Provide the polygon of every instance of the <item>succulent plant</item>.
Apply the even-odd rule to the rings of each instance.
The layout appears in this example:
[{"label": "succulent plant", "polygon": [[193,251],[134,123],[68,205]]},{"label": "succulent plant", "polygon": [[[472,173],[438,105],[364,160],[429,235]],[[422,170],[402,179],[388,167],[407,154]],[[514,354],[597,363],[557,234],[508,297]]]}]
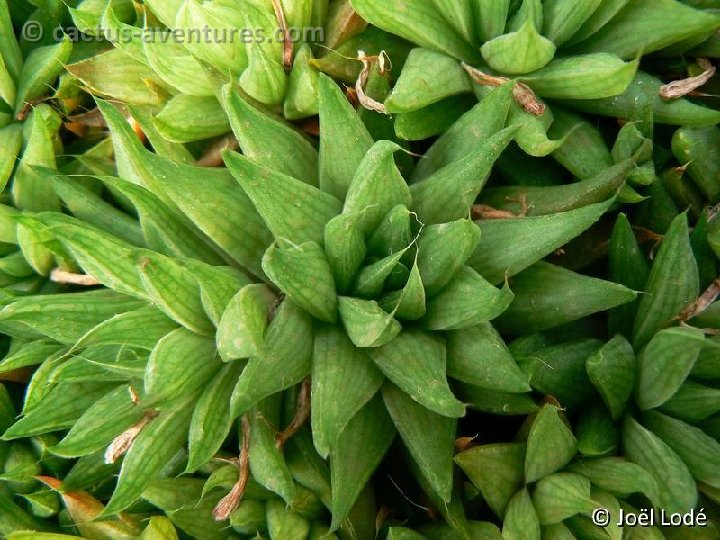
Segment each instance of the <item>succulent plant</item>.
[{"label": "succulent plant", "polygon": [[[254,538],[287,539],[622,538],[630,532],[673,538],[697,533],[698,528],[621,529],[615,520],[651,508],[675,514],[707,509],[709,537],[717,533],[718,482],[717,260],[720,256],[718,110],[712,98],[720,5],[713,1],[481,0],[382,3],[374,0],[164,1],[92,0],[7,4],[0,0],[0,236],[0,330],[7,352],[0,365],[0,470],[0,533],[11,538]],[[218,36],[254,29],[253,40],[178,42],[201,27]],[[40,40],[14,39],[15,29],[32,22],[43,28]],[[298,42],[288,34],[297,29],[323,30],[323,44],[307,33]],[[80,31],[94,38],[72,46]]]}]

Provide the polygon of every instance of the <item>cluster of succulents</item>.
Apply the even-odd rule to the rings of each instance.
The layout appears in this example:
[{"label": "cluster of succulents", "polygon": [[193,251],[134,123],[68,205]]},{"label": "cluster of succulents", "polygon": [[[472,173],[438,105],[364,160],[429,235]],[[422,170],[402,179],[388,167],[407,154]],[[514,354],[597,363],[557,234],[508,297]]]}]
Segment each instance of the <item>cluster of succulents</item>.
[{"label": "cluster of succulents", "polygon": [[[720,111],[713,62],[720,57],[720,2],[711,0],[150,0],[0,0],[0,531],[7,539],[203,539],[338,540],[720,538]],[[629,525],[656,513],[680,521]]]}]

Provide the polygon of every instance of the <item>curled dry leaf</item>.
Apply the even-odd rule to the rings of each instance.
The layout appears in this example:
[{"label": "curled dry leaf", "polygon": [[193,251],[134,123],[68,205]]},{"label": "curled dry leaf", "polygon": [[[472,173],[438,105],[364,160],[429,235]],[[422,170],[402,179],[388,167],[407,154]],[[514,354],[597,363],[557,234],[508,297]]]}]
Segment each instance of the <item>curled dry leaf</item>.
[{"label": "curled dry leaf", "polygon": [[85,286],[95,286],[100,284],[98,280],[91,275],[77,274],[65,271],[59,268],[55,268],[50,274],[50,278],[53,282],[61,284],[67,284]]},{"label": "curled dry leaf", "polygon": [[293,41],[290,35],[284,12],[280,0],[271,0],[277,21],[283,33],[283,65],[286,71],[292,70],[293,58]]},{"label": "curled dry leaf", "polygon": [[697,316],[709,307],[720,295],[720,278],[716,278],[710,285],[700,296],[678,315],[678,320],[685,322]]},{"label": "curled dry leaf", "polygon": [[217,521],[223,521],[229,519],[230,515],[236,510],[242,498],[249,479],[250,472],[249,469],[250,427],[250,423],[247,415],[243,415],[241,420],[242,430],[242,446],[239,457],[236,463],[239,470],[239,475],[238,480],[229,493],[218,502],[212,512],[213,518]]},{"label": "curled dry leaf", "polygon": [[381,51],[377,57],[368,57],[363,50],[359,49],[357,59],[363,63],[363,68],[356,81],[355,88],[357,99],[362,106],[367,109],[384,114],[388,114],[385,105],[367,95],[364,90],[372,67],[372,61],[377,59],[381,73],[386,72],[386,63],[390,63],[385,51]]},{"label": "curled dry leaf", "polygon": [[291,421],[287,427],[276,435],[276,444],[277,448],[282,449],[285,443],[294,435],[295,435],[310,417],[311,405],[310,401],[311,391],[310,379],[305,379],[302,384],[298,400],[297,408]]},{"label": "curled dry leaf", "polygon": [[[532,89],[524,83],[516,81],[513,87],[513,96],[515,100],[526,112],[540,117],[545,111],[545,104],[539,100]],[[462,66],[474,82],[482,86],[498,87],[512,80],[506,77],[489,75],[463,62]]]},{"label": "curled dry leaf", "polygon": [[711,65],[709,61],[705,59],[698,59],[697,63],[705,70],[702,73],[696,76],[689,77],[681,80],[673,81],[660,87],[659,94],[662,99],[667,100],[674,100],[686,96],[707,83],[716,73],[716,67]]},{"label": "curled dry leaf", "polygon": [[142,419],[114,439],[108,447],[104,455],[104,460],[106,464],[113,464],[128,451],[139,434],[157,415],[156,411],[151,410],[145,413]]}]

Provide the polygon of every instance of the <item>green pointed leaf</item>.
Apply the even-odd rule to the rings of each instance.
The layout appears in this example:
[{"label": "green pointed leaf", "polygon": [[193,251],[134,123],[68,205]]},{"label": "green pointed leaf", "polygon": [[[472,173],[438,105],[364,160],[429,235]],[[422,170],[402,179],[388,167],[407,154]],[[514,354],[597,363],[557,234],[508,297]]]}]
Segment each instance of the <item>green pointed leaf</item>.
[{"label": "green pointed leaf", "polygon": [[412,223],[411,217],[412,213],[405,205],[397,205],[386,214],[367,242],[368,251],[378,256],[386,256],[398,252],[406,247],[411,243],[413,238]]},{"label": "green pointed leaf", "polygon": [[19,124],[11,124],[11,125],[0,128],[0,186],[4,189],[12,174],[15,166],[15,162],[22,148],[22,126]]},{"label": "green pointed leaf", "polygon": [[55,446],[51,450],[53,454],[65,457],[76,457],[90,454],[103,449],[112,442],[114,438],[131,426],[140,421],[144,414],[144,410],[133,402],[130,386],[121,385],[101,398],[91,406],[87,410],[78,420],[65,437]]},{"label": "green pointed leaf", "polygon": [[[311,46],[304,42],[297,51],[289,77],[287,93],[283,105],[283,115],[289,120],[297,120],[318,115],[319,111],[318,86],[319,74],[310,64],[313,59]],[[317,173],[313,183],[318,181]]]},{"label": "green pointed leaf", "polygon": [[568,470],[582,475],[589,479],[594,485],[619,497],[625,498],[634,493],[642,493],[654,504],[658,504],[658,486],[653,476],[641,466],[618,457],[606,457],[594,459],[587,459],[576,462],[568,466]]},{"label": "green pointed leaf", "polygon": [[187,436],[187,431],[194,402],[191,398],[163,411],[146,426],[139,434],[124,458],[116,488],[102,515],[106,516],[113,515],[127,508],[137,500],[172,458],[183,446]]},{"label": "green pointed leaf", "polygon": [[720,170],[720,163],[712,151],[720,139],[720,129],[716,126],[708,126],[706,127],[684,127],[677,130],[673,136],[671,145],[673,153],[678,161],[686,167],[687,174],[700,191],[712,202],[720,200],[720,186],[717,182],[717,175]]},{"label": "green pointed leaf", "polygon": [[417,320],[423,317],[426,312],[426,297],[425,290],[416,257],[407,281],[402,290],[390,293],[383,298],[380,303],[381,307],[386,311],[393,312],[395,317],[401,320]]},{"label": "green pointed leaf", "polygon": [[0,329],[6,334],[32,338],[46,336],[65,344],[73,344],[89,331],[104,321],[118,314],[138,309],[143,303],[127,296],[106,290],[94,290],[80,293],[26,296],[7,303],[0,311]]},{"label": "green pointed leaf", "polygon": [[609,167],[613,166],[614,162],[605,141],[597,127],[583,117],[558,106],[552,106],[554,121],[547,131],[550,136],[563,140],[563,145],[552,152],[552,157],[579,179],[584,180],[599,174]]},{"label": "green pointed leaf", "polygon": [[663,404],[675,394],[690,373],[704,344],[704,336],[702,331],[688,327],[662,330],[656,334],[638,356],[637,364],[636,401],[641,410],[652,409]]},{"label": "green pointed leaf", "polygon": [[178,540],[178,534],[172,522],[169,518],[161,516],[155,516],[150,518],[148,524],[138,539],[139,540]]},{"label": "green pointed leaf", "polygon": [[240,501],[238,508],[230,515],[230,524],[237,532],[251,536],[256,535],[267,528],[266,509],[266,502],[245,499]]},{"label": "green pointed leaf", "polygon": [[151,401],[156,402],[161,402],[177,396],[185,396],[190,395],[206,384],[220,369],[220,363],[217,358],[214,340],[194,334],[186,329],[182,328],[172,332],[160,340],[152,352],[146,370],[144,380],[145,391]]},{"label": "green pointed leaf", "polygon": [[19,209],[33,212],[46,211],[60,211],[60,199],[52,188],[52,180],[46,175],[38,172],[35,167],[57,168],[53,140],[57,127],[57,113],[43,105],[34,110],[28,124],[30,130],[29,135],[25,135],[26,140],[22,158],[15,173],[12,186],[12,194],[14,203]]},{"label": "green pointed leaf", "polygon": [[[40,364],[60,351],[64,347],[53,340],[35,339],[14,350],[10,351],[0,363],[0,373],[6,373],[21,368]],[[1,428],[3,423],[0,423]]]},{"label": "green pointed leaf", "polygon": [[269,490],[281,496],[286,504],[290,504],[294,497],[296,492],[295,486],[281,449],[276,443],[276,434],[281,427],[279,424],[282,401],[282,394],[278,393],[262,400],[247,413],[249,418],[251,436],[249,442],[250,468],[253,478]]},{"label": "green pointed leaf", "polygon": [[279,501],[269,501],[267,504],[267,521],[268,531],[271,540],[279,540],[283,539],[292,540],[299,540],[307,538],[310,531],[311,526],[309,521],[300,515],[291,511]]},{"label": "green pointed leaf", "polygon": [[220,324],[221,318],[230,301],[240,289],[251,283],[250,279],[243,273],[234,268],[228,267],[218,267],[188,259],[183,264],[192,272],[199,284],[201,293],[201,300],[205,311],[216,327]]},{"label": "green pointed leaf", "polygon": [[349,186],[342,213],[359,213],[359,225],[365,234],[369,235],[382,221],[385,215],[397,205],[410,206],[411,197],[409,189],[396,166],[392,155],[401,147],[390,141],[378,141],[369,150],[358,166],[357,170]]},{"label": "green pointed leaf", "polygon": [[543,3],[544,21],[543,33],[551,40],[559,46],[563,45],[567,41],[571,38],[576,31],[596,10],[602,4],[602,0],[586,0],[579,2],[574,2],[571,0],[549,0]]},{"label": "green pointed leaf", "polygon": [[232,424],[232,419],[229,406],[232,393],[242,369],[242,365],[238,363],[232,363],[223,367],[207,385],[200,396],[194,409],[190,424],[189,437],[189,455],[186,471],[194,471],[210,462],[230,432]]},{"label": "green pointed leaf", "polygon": [[16,421],[1,437],[5,440],[9,440],[24,437],[29,437],[62,429],[70,428],[83,414],[90,407],[114,388],[111,383],[68,383],[55,386],[47,392],[43,399],[30,410],[26,409],[23,417]]},{"label": "green pointed leaf", "polygon": [[567,45],[571,45],[579,42],[593,35],[602,28],[610,21],[628,4],[630,0],[609,0],[601,2],[592,14],[573,35]]},{"label": "green pointed leaf", "polygon": [[464,415],[465,411],[464,405],[453,396],[446,379],[446,360],[444,343],[436,337],[422,331],[410,330],[401,333],[386,345],[369,350],[369,354],[386,376],[403,391],[423,406],[441,415],[451,417],[459,417]]},{"label": "green pointed leaf", "polygon": [[611,21],[591,37],[575,48],[587,52],[600,51],[612,53],[624,58],[634,58],[638,53],[647,54],[698,35],[708,34],[718,27],[720,19],[714,14],[692,8],[674,0],[659,0],[649,3],[638,0],[631,0]]},{"label": "green pointed leaf", "polygon": [[182,94],[171,99],[152,121],[155,128],[162,138],[171,143],[182,144],[220,136],[230,131],[230,125],[222,107],[214,96],[207,96],[199,97]]},{"label": "green pointed leaf", "polygon": [[449,376],[458,380],[489,389],[507,392],[525,392],[530,390],[526,375],[519,368],[501,337],[489,323],[483,323],[472,327],[461,330],[455,330],[447,333],[447,372]]},{"label": "green pointed leaf", "polygon": [[590,481],[581,475],[572,473],[556,473],[545,477],[538,481],[533,497],[539,520],[544,525],[559,523],[573,515],[591,513],[598,505],[591,500],[591,488]]},{"label": "green pointed leaf", "polygon": [[321,73],[319,83],[320,137],[320,172],[319,187],[326,193],[333,195],[343,201],[351,182],[361,162],[373,144],[373,139],[339,87],[332,79]]},{"label": "green pointed leaf", "polygon": [[222,259],[206,240],[200,237],[197,230],[190,227],[187,223],[150,191],[140,186],[130,182],[112,177],[102,176],[96,177],[110,187],[120,192],[130,200],[138,213],[141,226],[148,247],[160,253],[170,256],[197,258],[215,264],[222,264]]},{"label": "green pointed leaf", "polygon": [[[650,271],[648,261],[639,246],[630,222],[624,214],[619,214],[616,221],[610,240],[608,263],[610,280],[619,283],[637,291],[644,290]],[[611,310],[609,314],[609,327],[611,333],[620,333],[628,339],[632,339],[632,329],[635,319],[639,300],[632,302]]]},{"label": "green pointed leaf", "polygon": [[592,205],[606,202],[613,197],[624,183],[628,173],[636,166],[632,160],[627,160],[604,169],[599,173],[590,178],[569,184],[554,186],[512,186],[493,188],[482,192],[482,202],[495,208],[516,212],[522,211],[522,203],[527,205],[527,216],[536,216],[567,212]]},{"label": "green pointed leaf", "polygon": [[665,443],[659,438],[632,418],[628,417],[625,421],[623,438],[625,451],[628,458],[648,471],[656,481],[659,489],[658,500],[659,506],[672,513],[677,512],[683,513],[696,506],[698,494],[695,483],[687,467],[679,456]]},{"label": "green pointed leaf", "polygon": [[412,399],[404,392],[393,385],[385,384],[382,393],[384,402],[399,433],[420,471],[432,488],[436,495],[446,502],[450,502],[453,480],[453,467],[454,441],[456,430],[456,420],[430,411]]},{"label": "green pointed leaf", "polygon": [[[187,32],[190,37],[193,30],[208,28],[222,36],[231,36],[232,29],[245,28],[256,28],[264,25],[248,24],[243,12],[236,8],[232,9],[230,4],[214,4],[201,3],[193,1],[173,0],[166,2],[159,0],[151,0],[148,4],[162,22],[170,28],[181,28]],[[231,73],[235,75],[246,68],[248,64],[248,57],[247,44],[244,39],[187,39],[185,45],[197,58],[224,73]]]},{"label": "green pointed leaf", "polygon": [[423,227],[418,242],[418,252],[417,263],[422,281],[427,295],[431,297],[439,292],[457,275],[480,241],[480,229],[468,219],[461,219],[456,221]]},{"label": "green pointed leaf", "polygon": [[453,162],[466,156],[505,126],[510,107],[513,101],[512,92],[512,84],[509,83],[494,89],[469,111],[465,114],[433,144],[418,163],[412,175],[412,182],[419,182]]},{"label": "green pointed leaf", "polygon": [[554,43],[539,34],[533,22],[528,21],[516,31],[499,36],[483,44],[481,50],[483,58],[492,69],[510,75],[517,75],[535,71],[545,66],[554,56],[556,47]]},{"label": "green pointed leaf", "polygon": [[322,242],[324,237],[324,229],[328,221],[340,213],[341,205],[334,197],[296,179],[260,165],[233,152],[228,152],[223,156],[230,170],[250,198],[276,239],[282,238],[297,243],[309,241]]},{"label": "green pointed leaf", "polygon": [[452,281],[427,303],[427,312],[422,323],[428,328],[434,330],[453,330],[473,327],[481,323],[494,319],[506,310],[513,301],[514,295],[510,289],[506,286],[501,290],[494,287],[472,268],[464,266],[457,273]]},{"label": "green pointed leaf", "polygon": [[518,540],[522,539],[537,540],[541,539],[541,532],[540,523],[533,502],[526,488],[517,492],[509,501],[503,521],[502,538],[509,540]]},{"label": "green pointed leaf", "polygon": [[[326,457],[336,446],[338,437],[352,417],[368,402],[381,386],[384,377],[364,351],[356,347],[339,328],[331,326],[321,326],[316,330],[315,337],[311,378],[312,382],[312,419],[311,424],[314,444],[321,456]],[[342,408],[337,405],[342,400]]]},{"label": "green pointed leaf", "polygon": [[71,39],[64,35],[62,40],[55,44],[38,48],[31,52],[25,60],[18,80],[15,110],[16,115],[23,109],[26,103],[31,103],[48,92],[48,88],[52,85],[63,70],[63,65],[67,63],[73,47]]},{"label": "green pointed leaf", "polygon": [[423,2],[419,0],[403,0],[398,4],[391,5],[377,0],[352,0],[351,4],[363,19],[387,32],[393,33],[403,38],[427,48],[441,51],[453,57],[470,62],[477,58],[478,54],[474,49],[443,17],[443,11],[430,2]]},{"label": "green pointed leaf", "polygon": [[214,327],[204,311],[199,286],[197,281],[189,270],[177,263],[171,258],[160,255],[150,251],[143,250],[138,252],[136,257],[137,269],[150,301],[174,320],[195,333],[211,336],[214,332]]},{"label": "green pointed leaf", "polygon": [[159,339],[176,329],[179,326],[161,311],[151,306],[146,306],[139,309],[118,314],[106,320],[90,330],[75,343],[74,348],[78,349],[98,345],[122,345],[152,350]]},{"label": "green pointed leaf", "polygon": [[67,71],[82,83],[93,95],[113,98],[122,102],[137,105],[148,105],[157,106],[165,100],[169,87],[145,64],[133,58],[129,53],[119,49],[113,49],[67,66]]},{"label": "green pointed leaf", "polygon": [[337,318],[338,299],[330,266],[323,250],[317,243],[310,241],[297,246],[293,245],[286,247],[282,245],[274,245],[270,247],[263,258],[263,269],[273,282],[291,299],[300,307],[318,319],[327,322],[335,322]]},{"label": "green pointed leaf", "polygon": [[396,337],[402,329],[400,323],[394,319],[393,315],[384,311],[376,301],[365,300],[348,297],[338,297],[338,305],[341,319],[350,339],[358,347],[379,347],[385,345]]},{"label": "green pointed leaf", "polygon": [[218,351],[224,362],[257,355],[261,349],[264,335],[271,309],[276,301],[276,297],[266,285],[248,285],[243,288],[231,299],[222,316],[216,335],[216,339]]},{"label": "green pointed leaf", "polygon": [[396,115],[394,125],[395,133],[400,139],[410,141],[418,141],[439,135],[450,129],[455,122],[473,106],[478,102],[472,94],[462,94],[449,97],[428,106],[409,113],[401,113]]},{"label": "green pointed leaf", "polygon": [[399,263],[401,258],[405,255],[407,248],[388,256],[370,265],[363,268],[358,275],[353,290],[353,294],[362,298],[373,298],[380,294],[387,279],[396,268]]},{"label": "green pointed leaf", "polygon": [[378,395],[362,408],[347,425],[338,438],[338,444],[331,455],[332,502],[331,507],[333,518],[331,529],[335,530],[347,516],[365,485],[386,453],[395,435],[395,429],[381,399]]},{"label": "green pointed leaf", "polygon": [[711,387],[698,384],[688,379],[669,400],[662,405],[661,410],[675,417],[691,423],[697,422],[703,420],[720,411],[720,390]]},{"label": "green pointed leaf", "polygon": [[[239,78],[239,86],[254,99],[266,105],[277,105],[281,103],[286,92],[287,80],[279,51],[270,49],[269,45],[280,46],[280,40],[268,40],[262,43],[258,40],[252,40],[247,44],[248,50],[248,67]],[[247,19],[243,28],[264,28],[259,18],[265,16],[264,22],[268,22],[267,14],[263,14],[250,3],[245,7],[244,14]],[[272,20],[270,28],[275,28],[275,20]]]},{"label": "green pointed leaf", "polygon": [[658,79],[642,72],[638,72],[634,80],[623,93],[617,96],[599,99],[578,99],[566,102],[576,110],[618,118],[622,118],[632,121],[637,109],[637,103],[647,103],[652,108],[654,121],[658,123],[674,125],[711,125],[720,121],[720,112],[694,103],[682,98],[670,101],[663,100],[659,94],[660,88],[663,83]]},{"label": "green pointed leaf", "polygon": [[691,302],[695,300],[699,293],[699,282],[697,266],[689,239],[689,233],[686,214],[682,214],[674,219],[666,234],[655,259],[645,290],[646,294],[641,297],[634,329],[634,346],[641,349],[657,331],[672,324],[672,320]]},{"label": "green pointed leaf", "polygon": [[133,260],[133,251],[132,247],[97,229],[92,228],[73,218],[53,213],[44,213],[37,215],[43,224],[49,227],[54,236],[66,247],[86,273],[108,287],[122,293],[144,299],[148,297]]},{"label": "green pointed leaf", "polygon": [[576,450],[576,441],[571,431],[566,425],[560,415],[559,410],[555,405],[546,404],[538,413],[530,428],[527,443],[527,452],[525,460],[525,481],[534,482],[548,475],[557,471],[567,464],[574,457]]},{"label": "green pointed leaf", "polygon": [[511,393],[487,389],[474,385],[459,383],[459,395],[469,408],[488,413],[501,416],[524,416],[536,412],[538,408],[537,404],[529,393]]},{"label": "green pointed leaf", "polygon": [[360,214],[342,214],[330,220],[325,227],[325,252],[333,274],[337,291],[342,294],[348,291],[355,278],[356,274],[365,258],[366,248],[364,236],[358,224],[360,218]]},{"label": "green pointed leaf", "polygon": [[492,283],[499,283],[507,276],[514,276],[579,235],[590,227],[609,208],[611,200],[603,203],[589,205],[578,209],[551,215],[528,218],[485,220],[477,222],[482,232],[481,240],[468,262],[469,266],[473,267]]},{"label": "green pointed leaf", "polygon": [[582,411],[578,419],[575,431],[578,442],[578,451],[585,456],[600,456],[609,455],[617,451],[620,436],[618,428],[604,405],[596,402],[592,404]]},{"label": "green pointed leaf", "polygon": [[460,453],[455,457],[455,461],[468,476],[473,483],[481,492],[483,497],[496,515],[501,518],[505,516],[506,509],[512,497],[524,483],[524,476],[525,444],[517,443],[502,443],[477,446]]},{"label": "green pointed leaf", "polygon": [[625,91],[634,79],[638,67],[639,59],[627,63],[611,53],[599,52],[590,54],[558,59],[554,60],[542,69],[522,77],[521,80],[526,83],[541,97],[557,99],[599,99],[618,95]]},{"label": "green pointed leaf", "polygon": [[468,217],[472,206],[490,174],[493,165],[516,133],[515,128],[508,128],[495,133],[465,154],[439,169],[421,181],[411,186],[413,204],[412,208],[417,212],[419,221],[427,225]]},{"label": "green pointed leaf", "polygon": [[510,285],[515,293],[515,300],[498,320],[497,325],[501,331],[519,334],[548,329],[579,319],[591,314],[607,310],[635,299],[637,293],[620,285],[575,273],[560,267],[543,262],[538,263],[511,279]]},{"label": "green pointed leaf", "polygon": [[[310,373],[313,343],[312,319],[289,300],[285,300],[278,308],[274,318],[265,334],[265,342],[260,355],[250,358],[233,391],[231,402],[232,417],[236,418],[267,396],[286,389],[300,382]],[[277,377],[277,373],[282,373],[283,377]]]},{"label": "green pointed leaf", "polygon": [[211,83],[203,72],[202,65],[191,55],[183,44],[172,40],[164,41],[143,39],[142,43],[145,57],[150,68],[169,86],[178,90],[182,94],[193,96],[213,96],[213,88]]},{"label": "green pointed leaf", "polygon": [[714,438],[708,435],[700,429],[684,422],[653,411],[648,413],[645,417],[649,428],[659,437],[674,450],[687,466],[694,478],[698,481],[716,488],[720,485],[720,467],[718,463],[720,454],[720,443]]},{"label": "green pointed leaf", "polygon": [[612,416],[616,420],[620,418],[632,393],[635,386],[635,357],[632,347],[628,341],[618,334],[586,360],[586,368],[588,375],[607,406]]},{"label": "green pointed leaf", "polygon": [[510,8],[511,0],[474,0],[476,28],[476,39],[483,42],[489,41],[503,34]]},{"label": "green pointed leaf", "polygon": [[43,170],[35,169],[40,177],[45,176],[72,214],[81,220],[89,223],[115,236],[120,239],[133,245],[143,247],[145,243],[141,229],[136,220],[104,201],[97,195],[74,178],[58,175],[54,171],[47,169]]},{"label": "green pointed leaf", "polygon": [[237,90],[227,85],[223,90],[223,103],[231,124],[233,131],[239,142],[244,155],[258,164],[297,179],[314,186],[318,186],[318,152],[304,136],[291,127],[249,103]]},{"label": "green pointed leaf", "polygon": [[458,94],[472,92],[471,81],[457,60],[436,51],[422,48],[416,48],[411,51],[391,94],[384,104],[389,113],[403,113],[412,112],[437,102],[446,97]]},{"label": "green pointed leaf", "polygon": [[[243,266],[256,274],[261,275],[260,263],[261,255],[271,242],[271,235],[252,203],[226,170],[218,168],[203,168],[179,164],[147,151],[136,137],[129,125],[115,108],[102,100],[97,100],[98,107],[103,114],[111,130],[120,176],[145,187],[172,208],[177,207],[191,222],[220,248]],[[236,211],[228,213],[224,210],[231,206]]]},{"label": "green pointed leaf", "polygon": [[23,59],[22,52],[14,34],[8,3],[6,0],[0,0],[0,27],[2,31],[0,31],[0,48],[3,52],[2,57],[7,68],[13,79],[17,79],[20,75]]},{"label": "green pointed leaf", "polygon": [[572,340],[558,344],[544,347],[525,354],[517,354],[518,363],[523,371],[530,376],[530,383],[534,390],[555,396],[565,407],[575,408],[584,405],[587,400],[595,395],[595,390],[586,372],[586,359],[600,348],[602,342],[596,339],[586,338],[577,338]]}]

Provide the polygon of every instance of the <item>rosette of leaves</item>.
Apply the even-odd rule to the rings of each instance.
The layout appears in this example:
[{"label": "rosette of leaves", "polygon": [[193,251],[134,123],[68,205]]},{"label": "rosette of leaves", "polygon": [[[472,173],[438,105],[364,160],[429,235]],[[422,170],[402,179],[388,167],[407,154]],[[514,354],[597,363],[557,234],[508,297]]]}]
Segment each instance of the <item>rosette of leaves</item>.
[{"label": "rosette of leaves", "polygon": [[[675,213],[651,262],[623,213],[617,219],[610,242],[609,267],[611,279],[645,293],[636,301],[609,312],[609,341],[590,340],[587,344],[540,349],[517,359],[523,370],[531,365],[530,384],[559,400],[549,399],[537,414],[529,416],[517,442],[479,445],[457,455],[455,459],[479,491],[486,504],[503,523],[503,536],[534,538],[554,534],[580,538],[601,533],[591,520],[593,510],[605,507],[610,513],[610,523],[604,530],[611,538],[625,534],[617,525],[620,509],[629,515],[648,508],[683,514],[702,508],[707,509],[710,531],[717,531],[718,480],[720,440],[717,427],[718,401],[718,358],[715,334],[718,307],[717,252],[713,248],[717,228],[716,218],[705,211],[691,231],[686,213]],[[662,534],[658,526],[652,534]]]},{"label": "rosette of leaves", "polygon": [[[89,277],[111,289],[4,300],[0,327],[17,341],[17,350],[3,361],[3,367],[39,365],[27,390],[22,418],[4,433],[7,441],[70,429],[52,452],[65,458],[106,454],[111,462],[125,454],[115,490],[102,515],[112,515],[132,506],[177,454],[189,472],[205,466],[220,449],[245,456],[254,479],[292,505],[302,488],[318,493],[317,467],[330,465],[322,476],[330,487],[322,501],[332,512],[332,530],[349,522],[364,488],[398,432],[422,483],[441,510],[451,498],[453,445],[457,419],[466,409],[449,385],[474,407],[502,413],[508,395],[524,395],[529,383],[490,322],[502,313],[511,315],[504,324],[523,327],[529,319],[528,307],[558,278],[577,292],[589,284],[592,291],[577,309],[559,313],[568,296],[545,297],[551,317],[543,323],[550,327],[633,300],[632,290],[537,262],[595,223],[612,203],[612,189],[607,200],[587,199],[542,216],[472,222],[470,212],[495,160],[517,131],[506,126],[513,95],[512,83],[494,89],[429,150],[429,177],[408,187],[394,161],[397,146],[386,140],[375,142],[338,87],[323,76],[319,84],[321,138],[319,151],[302,135],[243,98],[231,85],[219,96],[244,155],[225,154],[230,170],[197,168],[146,150],[117,108],[98,100],[110,130],[122,177],[100,176],[96,179],[124,197],[143,236],[134,240],[121,237],[114,221],[89,223],[54,212],[26,213],[20,219],[48,235],[47,249],[71,258]],[[311,423],[297,431],[307,413],[307,402],[291,415],[282,413],[282,396],[310,376]],[[75,179],[36,167],[48,181],[72,188]],[[238,416],[251,425],[249,439],[230,434]],[[497,288],[510,275],[517,284],[515,298],[507,285]],[[471,535],[462,524],[453,523],[460,536]],[[293,443],[307,441],[293,452]]]},{"label": "rosette of leaves", "polygon": [[[231,81],[259,103],[280,109],[287,118],[295,120],[317,115],[317,71],[309,66],[324,36],[336,43],[362,28],[355,29],[339,9],[328,10],[328,0],[246,0],[242,2],[183,0],[145,2],[141,7],[125,0],[83,0],[71,11],[77,30],[93,35],[101,42],[105,37],[115,47],[68,66],[69,72],[79,79],[92,94],[116,99],[129,106],[131,114],[141,123],[151,141],[163,145],[204,141],[229,134],[231,126],[216,95],[218,87]],[[175,149],[186,160],[194,160],[190,152]]]},{"label": "rosette of leaves", "polygon": [[516,87],[517,102],[511,110],[511,123],[521,125],[516,142],[531,156],[546,156],[562,145],[572,125],[548,135],[548,129],[554,124],[556,107],[637,121],[639,110],[653,111],[654,122],[678,125],[714,124],[720,119],[717,112],[683,99],[661,99],[662,80],[637,69],[641,54],[679,55],[711,37],[720,24],[717,13],[705,6],[671,0],[649,3],[631,0],[609,2],[561,0],[466,0],[455,2],[408,0],[399,5],[375,0],[352,0],[352,5],[363,18],[374,26],[402,37],[418,45],[410,54],[395,87],[384,103],[387,111],[396,115],[396,131],[402,138],[421,139],[440,133],[472,103],[473,82],[486,86],[494,86],[510,78],[522,83]]}]

